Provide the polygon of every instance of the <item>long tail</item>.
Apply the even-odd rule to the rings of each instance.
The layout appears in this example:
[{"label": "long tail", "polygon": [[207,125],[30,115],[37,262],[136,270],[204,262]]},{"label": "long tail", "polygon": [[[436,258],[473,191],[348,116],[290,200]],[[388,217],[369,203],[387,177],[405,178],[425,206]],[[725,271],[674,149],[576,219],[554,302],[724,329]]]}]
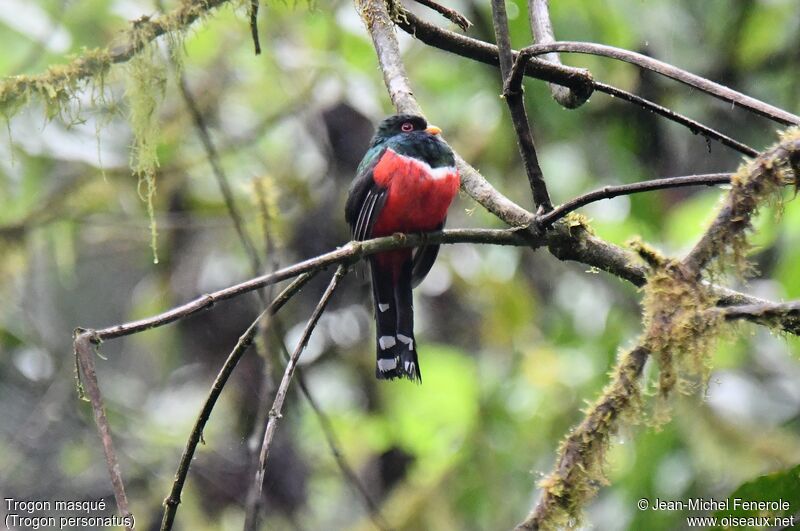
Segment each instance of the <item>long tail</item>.
[{"label": "long tail", "polygon": [[377,354],[376,377],[382,379],[407,378],[421,383],[421,374],[416,349],[413,329],[412,264],[409,255],[407,260],[403,261],[399,275],[395,276],[389,268],[381,267],[375,259],[370,259],[376,322],[376,338]]}]

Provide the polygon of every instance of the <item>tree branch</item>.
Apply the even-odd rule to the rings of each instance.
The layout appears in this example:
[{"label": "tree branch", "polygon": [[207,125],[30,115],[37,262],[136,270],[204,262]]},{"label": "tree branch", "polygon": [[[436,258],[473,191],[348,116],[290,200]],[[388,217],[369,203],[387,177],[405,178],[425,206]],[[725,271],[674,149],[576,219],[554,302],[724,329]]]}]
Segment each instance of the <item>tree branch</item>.
[{"label": "tree branch", "polygon": [[165,510],[162,518],[161,531],[168,531],[172,528],[178,507],[181,501],[181,494],[197,445],[200,441],[206,424],[209,419],[218,398],[233,371],[244,354],[252,343],[262,320],[278,312],[318,271],[311,271],[299,276],[277,296],[273,302],[254,320],[241,336],[220,370],[203,405],[192,430],[181,458],[169,496],[164,501]]},{"label": "tree branch", "polygon": [[503,96],[508,106],[517,138],[517,143],[532,193],[535,207],[543,212],[552,211],[552,205],[537,155],[531,130],[524,103],[522,90],[510,91],[506,82],[510,74],[513,63],[511,44],[509,35],[507,15],[505,9],[505,0],[492,0],[492,8],[493,24],[499,51],[501,82],[503,86]]},{"label": "tree branch", "polygon": [[744,259],[743,237],[750,226],[751,219],[763,200],[774,193],[787,183],[797,184],[800,180],[800,128],[794,128],[784,134],[782,139],[779,143],[739,169],[732,179],[733,186],[714,221],[684,260],[684,265],[697,276],[712,260],[727,252],[732,252],[739,266]]},{"label": "tree branch", "polygon": [[543,229],[548,227],[571,212],[596,201],[626,195],[662,189],[703,185],[708,186],[727,184],[731,183],[731,173],[716,173],[665,178],[616,186],[606,186],[579,196],[560,205],[551,211],[539,216],[537,220]]},{"label": "tree branch", "polygon": [[694,134],[700,134],[708,140],[714,140],[751,158],[757,156],[759,151],[722,133],[699,122],[658,104],[645,99],[639,96],[604,83],[595,81],[593,86],[597,92],[601,92],[639,106],[678,124],[686,126]]},{"label": "tree branch", "polygon": [[[274,435],[277,428],[277,422],[282,416],[282,410],[288,389],[300,356],[305,348],[318,321],[325,309],[331,297],[336,290],[341,280],[347,272],[347,264],[339,266],[308,321],[300,339],[294,351],[287,364],[272,407],[269,413],[269,421],[264,435],[259,462],[259,466],[254,479],[258,493],[262,491],[266,470],[266,465]],[[247,528],[248,522],[244,522]]]},{"label": "tree branch", "polygon": [[512,80],[513,86],[521,82],[527,62],[531,57],[553,52],[581,53],[602,56],[629,63],[652,71],[692,87],[722,100],[739,106],[749,111],[785,125],[800,125],[800,117],[751,97],[669,64],[635,52],[605,45],[593,43],[564,41],[547,44],[537,44],[521,50],[514,65]]},{"label": "tree branch", "polygon": [[[119,465],[119,461],[115,451],[109,423],[105,411],[96,373],[94,361],[94,347],[91,334],[79,328],[75,330],[74,339],[74,350],[76,358],[76,369],[81,392],[85,389],[92,407],[95,422],[102,443],[108,471],[110,476],[116,502],[119,511],[122,517],[127,519],[132,517],[129,506]],[[126,525],[126,530],[133,531],[133,525]]]},{"label": "tree branch", "polygon": [[457,11],[437,3],[432,0],[413,0],[421,5],[425,6],[439,13],[452,22],[459,26],[462,30],[466,31],[473,25],[471,21]]},{"label": "tree branch", "polygon": [[[554,34],[549,13],[549,0],[528,0],[529,19],[532,33],[536,44],[547,44],[555,42]],[[551,93],[556,102],[568,109],[574,109],[579,107],[585,103],[588,99],[589,94],[581,94],[573,91],[567,87],[550,82],[549,86]],[[559,55],[556,53],[551,53],[542,57],[542,59],[553,64],[562,65]]]},{"label": "tree branch", "polygon": [[[717,131],[698,122],[650,101],[615,87],[595,81],[588,70],[556,65],[532,57],[523,71],[526,76],[568,87],[579,98],[588,98],[595,89],[648,110],[689,128],[695,134],[701,134],[707,138],[721,143],[751,157],[757,154],[756,150],[728,137]],[[431,46],[493,66],[499,66],[498,50],[495,45],[454,33],[420,20],[412,13],[402,10],[394,21],[396,25],[419,40]],[[513,52],[516,58],[519,53]]]},{"label": "tree branch", "polygon": [[359,242],[353,241],[337,249],[268,274],[262,275],[223,289],[202,295],[189,302],[148,318],[115,325],[97,330],[84,330],[78,335],[87,337],[94,344],[106,340],[126,336],[166,325],[177,320],[210,308],[218,302],[232,298],[299,275],[306,272],[322,270],[334,264],[351,264],[357,262],[362,257],[389,250],[413,247],[428,244],[479,243],[489,243],[503,245],[528,245],[529,241],[521,236],[517,229],[453,229],[444,231],[421,234],[400,234]]},{"label": "tree branch", "polygon": [[212,10],[231,0],[187,0],[180,3],[178,7],[172,11],[156,18],[143,17],[131,23],[126,42],[120,45],[86,51],[67,64],[52,67],[42,74],[28,76],[24,75],[8,77],[0,82],[0,113],[8,117],[29,100],[32,95],[38,96],[50,105],[58,105],[68,99],[83,81],[105,75],[112,65],[126,62],[132,58],[151,42],[168,32],[183,31],[194,22]]}]

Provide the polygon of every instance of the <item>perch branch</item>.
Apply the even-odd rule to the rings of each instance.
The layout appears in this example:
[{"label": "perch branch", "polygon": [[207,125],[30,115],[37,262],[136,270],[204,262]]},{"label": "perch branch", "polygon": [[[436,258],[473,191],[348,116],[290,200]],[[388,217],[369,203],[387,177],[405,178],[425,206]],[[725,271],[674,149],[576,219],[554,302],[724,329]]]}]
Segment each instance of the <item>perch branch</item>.
[{"label": "perch branch", "polygon": [[278,295],[275,299],[250,325],[241,336],[220,370],[197,418],[181,458],[169,496],[164,501],[165,508],[162,520],[161,531],[167,531],[171,529],[181,500],[181,494],[197,445],[200,441],[206,424],[219,397],[228,379],[243,355],[252,343],[259,328],[259,323],[264,319],[278,312],[317,272],[313,271],[304,273],[298,277]]},{"label": "perch branch", "polygon": [[505,6],[505,0],[492,0],[492,8],[493,24],[499,51],[501,82],[503,86],[503,96],[508,106],[517,138],[517,143],[532,193],[535,207],[542,212],[552,211],[552,205],[537,155],[531,129],[525,108],[522,90],[508,91],[505,81],[510,74],[513,63],[512,52]]},{"label": "perch branch", "polygon": [[259,461],[259,466],[256,472],[255,481],[257,488],[257,492],[261,492],[266,472],[266,467],[270,449],[277,426],[277,421],[281,418],[283,405],[300,356],[305,348],[318,321],[325,309],[331,297],[336,290],[341,280],[347,272],[347,265],[342,264],[337,269],[321,298],[308,321],[299,341],[287,364],[271,409],[269,413],[269,420],[264,435]]},{"label": "perch branch", "polygon": [[353,241],[337,249],[268,274],[262,275],[223,289],[202,295],[189,302],[154,316],[139,320],[116,325],[97,330],[84,330],[78,335],[85,336],[93,343],[129,335],[166,325],[177,320],[210,308],[217,303],[294,277],[306,272],[324,269],[332,265],[342,263],[351,264],[365,256],[388,250],[420,246],[429,243],[443,244],[462,243],[489,243],[503,245],[528,245],[529,241],[523,238],[516,229],[453,229],[444,231],[421,234],[400,234],[359,242]]},{"label": "perch branch", "polygon": [[[530,24],[535,43],[540,44],[548,44],[556,41],[554,35],[549,12],[549,0],[528,0],[528,7]],[[574,92],[567,87],[553,83],[549,83],[551,94],[556,101],[565,108],[572,109],[578,108],[588,100],[588,95]],[[555,53],[543,55],[542,60],[558,65],[562,65],[559,55]]]}]

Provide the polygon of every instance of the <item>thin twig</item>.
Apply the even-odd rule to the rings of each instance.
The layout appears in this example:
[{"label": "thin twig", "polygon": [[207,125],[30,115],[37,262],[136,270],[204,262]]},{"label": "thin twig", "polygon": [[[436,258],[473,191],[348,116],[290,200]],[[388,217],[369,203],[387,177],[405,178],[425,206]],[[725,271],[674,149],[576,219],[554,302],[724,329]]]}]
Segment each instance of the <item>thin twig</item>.
[{"label": "thin twig", "polygon": [[439,13],[452,22],[459,26],[462,30],[466,31],[473,25],[471,21],[467,19],[464,15],[453,9],[446,7],[431,0],[414,0],[414,1]]},{"label": "thin twig", "polygon": [[[380,509],[360,479],[339,448],[340,444],[336,436],[332,422],[313,397],[306,383],[303,371],[299,365],[296,369],[296,379],[302,394],[306,399],[310,407],[315,414],[327,444],[342,474],[363,500],[372,521],[378,529],[388,531],[390,526],[381,513]],[[275,326],[275,335],[284,357],[287,362],[292,358],[283,339],[284,334],[280,326]]]},{"label": "thin twig", "polygon": [[[81,329],[76,329],[74,339],[74,347],[77,366],[80,370],[79,379],[81,386],[87,392],[94,414],[94,418],[103,447],[107,467],[110,477],[118,510],[123,518],[132,518],[119,465],[119,461],[114,448],[110,427],[105,411],[96,373],[94,361],[94,342],[90,334]],[[126,525],[127,531],[132,531],[133,525]]]},{"label": "thin twig", "polygon": [[[579,98],[588,98],[595,89],[648,110],[689,128],[695,134],[700,134],[709,139],[717,141],[750,157],[757,153],[754,149],[728,137],[717,131],[698,122],[655,103],[618,88],[594,80],[589,70],[563,66],[532,58],[526,66],[524,72],[526,76],[568,87]],[[495,45],[445,30],[421,20],[412,13],[404,11],[395,20],[396,25],[428,45],[471,59],[494,66],[499,66],[498,49]],[[519,53],[513,52],[516,58]]]},{"label": "thin twig", "polygon": [[[277,421],[281,418],[283,406],[296,367],[300,356],[305,348],[318,321],[325,309],[331,297],[336,290],[341,280],[347,272],[347,265],[342,264],[338,268],[309,319],[298,343],[287,364],[272,406],[269,413],[269,421],[266,428],[260,454],[259,465],[254,478],[259,493],[261,492],[266,472],[266,465],[274,435],[277,428]],[[249,525],[245,521],[245,526]]]},{"label": "thin twig", "polygon": [[528,60],[532,57],[552,52],[582,53],[602,56],[632,64],[652,71],[692,87],[708,94],[784,125],[800,125],[800,117],[751,97],[669,64],[638,53],[606,45],[584,42],[563,41],[546,44],[537,44],[520,50],[511,79],[512,88],[520,84]]},{"label": "thin twig", "polygon": [[699,134],[707,139],[714,140],[751,158],[757,156],[759,151],[720,132],[672,110],[631,93],[601,82],[595,81],[594,86],[596,91],[605,93],[611,96],[640,106],[673,122],[686,126],[695,134]]},{"label": "thin twig", "polygon": [[681,187],[696,186],[711,186],[725,184],[730,184],[731,174],[727,173],[715,173],[713,174],[706,174],[666,178],[615,186],[606,186],[579,196],[560,205],[551,211],[538,217],[538,222],[543,229],[548,227],[571,212],[596,201],[632,194],[656,190]]},{"label": "thin twig", "polygon": [[257,19],[259,8],[259,0],[250,0],[249,20],[251,32],[251,36],[254,44],[255,55],[261,55],[261,49],[258,31]]},{"label": "thin twig", "polygon": [[259,324],[264,318],[276,314],[317,272],[308,272],[299,276],[277,296],[273,302],[254,320],[241,336],[220,370],[203,405],[194,425],[181,458],[169,496],[164,501],[165,508],[162,520],[161,531],[171,530],[181,499],[181,494],[197,445],[202,438],[203,432],[215,405],[227,381],[243,355],[251,344],[259,328]]},{"label": "thin twig", "polygon": [[[549,0],[528,0],[529,19],[532,33],[536,44],[545,44],[555,42],[554,34],[550,18],[549,9]],[[561,85],[553,83],[549,83],[549,87],[552,95],[556,102],[568,109],[574,109],[579,107],[588,101],[588,95],[579,93]],[[545,61],[559,65],[562,64],[558,53],[551,53],[541,57]]]},{"label": "thin twig", "polygon": [[505,0],[492,0],[492,12],[494,29],[499,51],[501,82],[504,88],[503,96],[508,106],[517,138],[517,143],[529,183],[533,197],[535,209],[546,212],[552,209],[552,205],[542,171],[539,163],[531,130],[524,103],[522,90],[512,91],[506,90],[506,80],[510,74],[513,60],[507,17],[505,9]]},{"label": "thin twig", "polygon": [[178,77],[178,86],[206,154],[209,163],[223,197],[226,208],[233,223],[235,231],[245,250],[254,274],[258,274],[261,270],[261,265],[256,249],[244,226],[243,218],[236,205],[233,192],[220,161],[219,155],[210,134],[208,127],[192,93],[189,88],[184,75],[180,73]]}]

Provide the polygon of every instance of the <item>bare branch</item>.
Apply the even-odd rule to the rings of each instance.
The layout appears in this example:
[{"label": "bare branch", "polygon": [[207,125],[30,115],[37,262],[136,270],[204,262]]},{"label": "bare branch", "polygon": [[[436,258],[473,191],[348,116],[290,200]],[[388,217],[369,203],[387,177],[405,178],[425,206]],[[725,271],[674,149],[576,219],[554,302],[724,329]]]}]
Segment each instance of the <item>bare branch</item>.
[{"label": "bare branch", "polygon": [[725,184],[730,184],[731,174],[727,173],[716,173],[665,178],[616,186],[607,186],[579,196],[558,206],[553,210],[538,217],[538,222],[543,229],[548,227],[571,212],[596,201],[626,195],[662,189],[693,186],[711,186]]},{"label": "bare branch", "polygon": [[507,90],[506,80],[510,74],[513,61],[505,4],[505,0],[492,0],[492,6],[493,24],[499,51],[501,79],[503,86],[503,96],[508,106],[517,138],[518,147],[522,158],[532,193],[535,207],[544,212],[551,210],[552,205],[541,168],[539,164],[534,142],[524,103],[522,90],[512,91]]},{"label": "bare branch", "polygon": [[[74,347],[76,359],[76,368],[80,371],[78,375],[82,391],[84,388],[88,395],[94,414],[94,418],[103,447],[107,468],[110,476],[116,502],[120,515],[129,519],[131,515],[118,460],[114,447],[109,423],[105,411],[102,398],[97,379],[94,361],[95,351],[91,335],[82,329],[76,329],[74,336]],[[133,525],[126,525],[127,531],[132,531]]]},{"label": "bare branch", "polygon": [[250,0],[249,13],[249,20],[252,40],[253,40],[255,55],[261,55],[261,48],[259,38],[257,20],[259,8],[259,0]]},{"label": "bare branch", "polygon": [[593,86],[597,92],[602,92],[614,97],[640,106],[671,121],[687,127],[694,134],[699,134],[709,140],[714,140],[751,158],[756,157],[759,151],[712,128],[665,107],[623,90],[604,83],[595,81]]},{"label": "bare branch", "polygon": [[414,0],[414,1],[435,11],[443,15],[447,19],[459,26],[462,30],[466,31],[473,25],[471,21],[457,11],[437,3],[432,0]]},{"label": "bare branch", "polygon": [[[529,17],[531,29],[536,44],[547,44],[555,42],[554,34],[549,13],[549,0],[528,0]],[[561,85],[550,83],[549,86],[552,96],[558,103],[566,108],[571,109],[577,108],[584,104],[588,99],[589,94],[581,94]],[[545,61],[559,65],[562,64],[558,53],[551,53],[541,57]]]},{"label": "bare branch", "polygon": [[[327,288],[313,312],[292,355],[288,361],[272,407],[269,413],[269,421],[264,435],[259,462],[259,466],[255,476],[257,491],[261,493],[266,472],[266,465],[274,435],[277,428],[277,422],[282,416],[282,410],[288,389],[300,356],[306,346],[315,327],[327,304],[347,271],[347,265],[340,265],[331,280]],[[245,521],[245,526],[249,525]]]},{"label": "bare branch", "polygon": [[602,56],[629,63],[655,72],[697,89],[708,94],[785,125],[800,125],[800,117],[751,97],[669,64],[638,53],[610,46],[593,43],[564,41],[547,44],[537,44],[521,50],[515,63],[512,83],[520,83],[527,62],[531,57],[557,51],[562,52],[590,54]]},{"label": "bare branch", "polygon": [[169,324],[177,320],[210,308],[217,303],[294,277],[306,272],[324,269],[334,264],[351,264],[365,256],[388,250],[420,246],[429,243],[443,244],[462,243],[488,243],[504,245],[529,245],[529,240],[525,238],[516,229],[452,229],[443,231],[421,234],[400,234],[359,242],[351,242],[335,250],[279,270],[269,274],[262,275],[220,290],[202,295],[189,302],[154,316],[97,330],[84,330],[80,335],[85,335],[94,343],[137,333]]},{"label": "bare branch", "polygon": [[[296,378],[301,391],[318,420],[327,444],[342,474],[363,500],[372,521],[379,530],[387,531],[391,528],[381,513],[380,509],[358,476],[339,449],[340,445],[337,439],[333,425],[327,414],[322,409],[312,395],[305,381],[304,373],[299,366],[296,369]],[[276,327],[276,333],[279,345],[287,362],[292,358],[282,338],[284,335],[280,329]]]},{"label": "bare branch", "polygon": [[[757,151],[709,127],[662,106],[628,92],[594,80],[588,70],[562,66],[532,58],[524,70],[524,75],[568,87],[579,98],[588,98],[595,89],[648,110],[687,127],[695,134],[701,134],[707,138],[721,143],[751,157],[756,155]],[[403,10],[395,21],[396,25],[428,45],[468,58],[494,66],[499,66],[498,50],[495,45],[454,33],[425,22],[409,12]],[[513,52],[516,58],[519,53]]]},{"label": "bare branch", "polygon": [[262,320],[278,312],[317,272],[306,272],[299,276],[277,296],[273,302],[254,320],[241,336],[220,370],[197,418],[181,458],[169,496],[164,501],[165,510],[162,518],[161,531],[171,530],[181,499],[181,494],[197,445],[201,439],[206,424],[209,419],[218,398],[233,371],[243,355],[252,343]]}]

